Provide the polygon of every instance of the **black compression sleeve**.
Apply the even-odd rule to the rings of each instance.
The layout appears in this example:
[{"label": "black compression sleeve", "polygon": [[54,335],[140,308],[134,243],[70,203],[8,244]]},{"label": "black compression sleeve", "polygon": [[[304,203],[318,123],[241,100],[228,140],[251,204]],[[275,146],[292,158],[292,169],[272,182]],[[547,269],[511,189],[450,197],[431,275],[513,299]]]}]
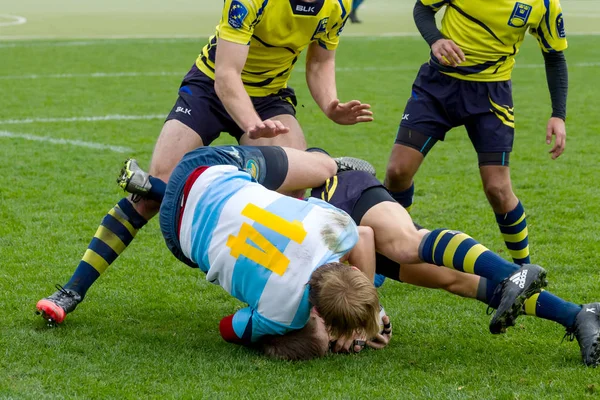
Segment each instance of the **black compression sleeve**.
[{"label": "black compression sleeve", "polygon": [[417,0],[413,10],[413,17],[416,25],[421,35],[430,46],[438,40],[443,39],[443,36],[437,27],[435,17],[435,11],[429,7],[422,4],[420,0]]},{"label": "black compression sleeve", "polygon": [[556,117],[566,120],[566,107],[568,88],[568,72],[566,60],[563,52],[557,52],[549,53],[543,52],[548,86],[550,93],[552,108],[552,117]]}]

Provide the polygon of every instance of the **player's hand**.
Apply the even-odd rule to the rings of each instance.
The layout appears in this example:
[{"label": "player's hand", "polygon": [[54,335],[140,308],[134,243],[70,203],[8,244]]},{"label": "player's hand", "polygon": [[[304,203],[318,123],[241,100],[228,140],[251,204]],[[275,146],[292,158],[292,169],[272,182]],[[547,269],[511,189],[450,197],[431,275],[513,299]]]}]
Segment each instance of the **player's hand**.
[{"label": "player's hand", "polygon": [[392,336],[392,326],[389,318],[387,315],[382,318],[384,325],[383,331],[374,338],[366,342],[367,346],[374,349],[381,349],[387,346]]},{"label": "player's hand", "polygon": [[463,52],[452,40],[448,39],[440,39],[431,46],[432,53],[438,60],[441,64],[446,65],[450,65],[453,67],[455,67],[466,60],[465,56]]},{"label": "player's hand", "polygon": [[360,334],[356,334],[349,337],[341,337],[331,343],[330,350],[335,353],[357,353],[361,351],[365,347],[366,343],[365,337]]},{"label": "player's hand", "polygon": [[253,126],[249,127],[246,131],[250,139],[267,138],[272,138],[281,134],[289,133],[289,127],[286,127],[281,121],[266,119],[268,120],[261,121],[257,123]]},{"label": "player's hand", "polygon": [[357,123],[373,121],[373,114],[370,110],[371,106],[368,104],[364,104],[357,100],[353,100],[346,103],[340,103],[339,99],[335,99],[327,106],[326,113],[327,117],[338,124],[343,125],[352,125]]},{"label": "player's hand", "polygon": [[552,148],[549,152],[552,156],[552,160],[558,158],[564,151],[566,143],[566,130],[565,121],[560,118],[552,117],[549,121],[547,125],[546,138],[546,144],[550,145],[552,142],[552,136],[555,136],[555,140],[554,144]]}]

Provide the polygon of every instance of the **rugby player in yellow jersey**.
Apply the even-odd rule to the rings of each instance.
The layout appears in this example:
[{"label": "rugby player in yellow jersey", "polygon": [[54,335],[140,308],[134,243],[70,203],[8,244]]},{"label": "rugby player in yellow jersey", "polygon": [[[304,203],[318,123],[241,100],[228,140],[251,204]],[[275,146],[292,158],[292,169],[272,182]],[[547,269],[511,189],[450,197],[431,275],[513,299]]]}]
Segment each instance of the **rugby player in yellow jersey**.
[{"label": "rugby player in yellow jersey", "polygon": [[[337,124],[348,125],[372,120],[370,106],[356,100],[341,104],[337,96],[335,76],[335,53],[341,33],[351,10],[351,0],[225,0],[221,19],[216,30],[180,86],[178,99],[167,118],[154,149],[150,167],[154,189],[167,182],[175,166],[185,153],[201,146],[209,145],[223,132],[227,132],[243,145],[275,145],[304,149],[306,145],[302,130],[295,116],[296,96],[287,83],[293,68],[303,50],[308,48],[306,63],[306,79],[313,98],[326,115]],[[130,243],[138,231],[158,212],[160,203],[147,197],[136,202],[124,197],[105,217],[68,283],[50,296],[38,302],[37,308],[43,316],[55,315],[54,322],[58,323],[81,302],[89,288]],[[260,173],[258,165],[247,165],[247,169]]]},{"label": "rugby player in yellow jersey", "polygon": [[[511,77],[516,55],[528,30],[538,41],[544,57],[552,105],[552,113],[546,129],[546,142],[551,145],[552,135],[556,139],[550,151],[554,160],[564,152],[566,134],[565,125],[568,79],[566,62],[563,53],[567,46],[563,16],[558,0],[499,0],[491,2],[483,0],[418,0],[414,8],[414,17],[417,27],[431,48],[431,58],[420,70],[413,84],[411,96],[407,103],[387,168],[385,183],[395,199],[408,210],[412,204],[414,189],[413,178],[427,153],[451,128],[464,125],[478,156],[480,173],[485,193],[492,208],[510,254],[517,265],[529,263],[528,233],[524,208],[512,190],[509,168],[509,157],[513,146],[514,124]],[[446,6],[440,30],[436,27],[435,12]]]}]

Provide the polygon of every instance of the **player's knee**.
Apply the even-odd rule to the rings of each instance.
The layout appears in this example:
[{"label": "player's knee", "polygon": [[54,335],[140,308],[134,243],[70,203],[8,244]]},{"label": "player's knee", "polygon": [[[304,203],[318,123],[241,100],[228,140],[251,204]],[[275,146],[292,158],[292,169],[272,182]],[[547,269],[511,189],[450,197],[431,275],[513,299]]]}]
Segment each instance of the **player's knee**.
[{"label": "player's knee", "polygon": [[492,180],[484,183],[484,192],[490,203],[494,209],[503,209],[506,204],[512,201],[514,197],[510,183],[506,183],[502,181]]},{"label": "player's knee", "polygon": [[393,159],[389,161],[386,171],[386,175],[385,182],[389,189],[393,191],[399,191],[407,189],[412,183],[414,173],[412,172],[413,168],[404,160]]},{"label": "player's knee", "polygon": [[149,174],[167,183],[172,172],[177,164],[186,153],[204,145],[203,141],[199,134],[186,125],[179,121],[175,120],[169,120],[164,124],[154,149],[149,170]]}]

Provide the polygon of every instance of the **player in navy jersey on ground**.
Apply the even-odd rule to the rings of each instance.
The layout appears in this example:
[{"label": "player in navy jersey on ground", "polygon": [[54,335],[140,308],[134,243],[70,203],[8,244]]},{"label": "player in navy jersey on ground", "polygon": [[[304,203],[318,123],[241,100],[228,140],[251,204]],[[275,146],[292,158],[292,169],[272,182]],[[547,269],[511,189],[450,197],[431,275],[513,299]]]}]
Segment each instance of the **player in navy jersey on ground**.
[{"label": "player in navy jersey on ground", "polygon": [[[360,171],[346,171],[338,174],[323,185],[312,190],[311,195],[324,200],[348,213],[359,226],[367,226],[373,229],[375,236],[375,246],[377,251],[376,272],[390,278],[429,288],[440,288],[464,297],[475,298],[498,310],[507,317],[495,315],[490,324],[491,333],[504,332],[522,314],[535,316],[556,322],[564,326],[570,339],[577,338],[580,347],[583,363],[589,366],[597,366],[600,360],[600,303],[576,304],[564,300],[547,291],[535,291],[525,295],[521,288],[531,278],[523,273],[528,271],[529,265],[519,266],[506,261],[464,234],[446,230],[435,230],[430,232],[415,225],[406,210],[397,203],[379,181],[370,174]],[[503,265],[496,271],[503,271],[495,279],[478,271],[478,264]],[[415,247],[409,243],[422,237],[418,257],[429,264],[414,264],[414,257],[407,256],[407,250]],[[513,291],[521,291],[522,301],[509,304],[501,299]],[[438,268],[431,264],[448,266],[457,270]],[[470,275],[474,272],[479,276]]]}]

